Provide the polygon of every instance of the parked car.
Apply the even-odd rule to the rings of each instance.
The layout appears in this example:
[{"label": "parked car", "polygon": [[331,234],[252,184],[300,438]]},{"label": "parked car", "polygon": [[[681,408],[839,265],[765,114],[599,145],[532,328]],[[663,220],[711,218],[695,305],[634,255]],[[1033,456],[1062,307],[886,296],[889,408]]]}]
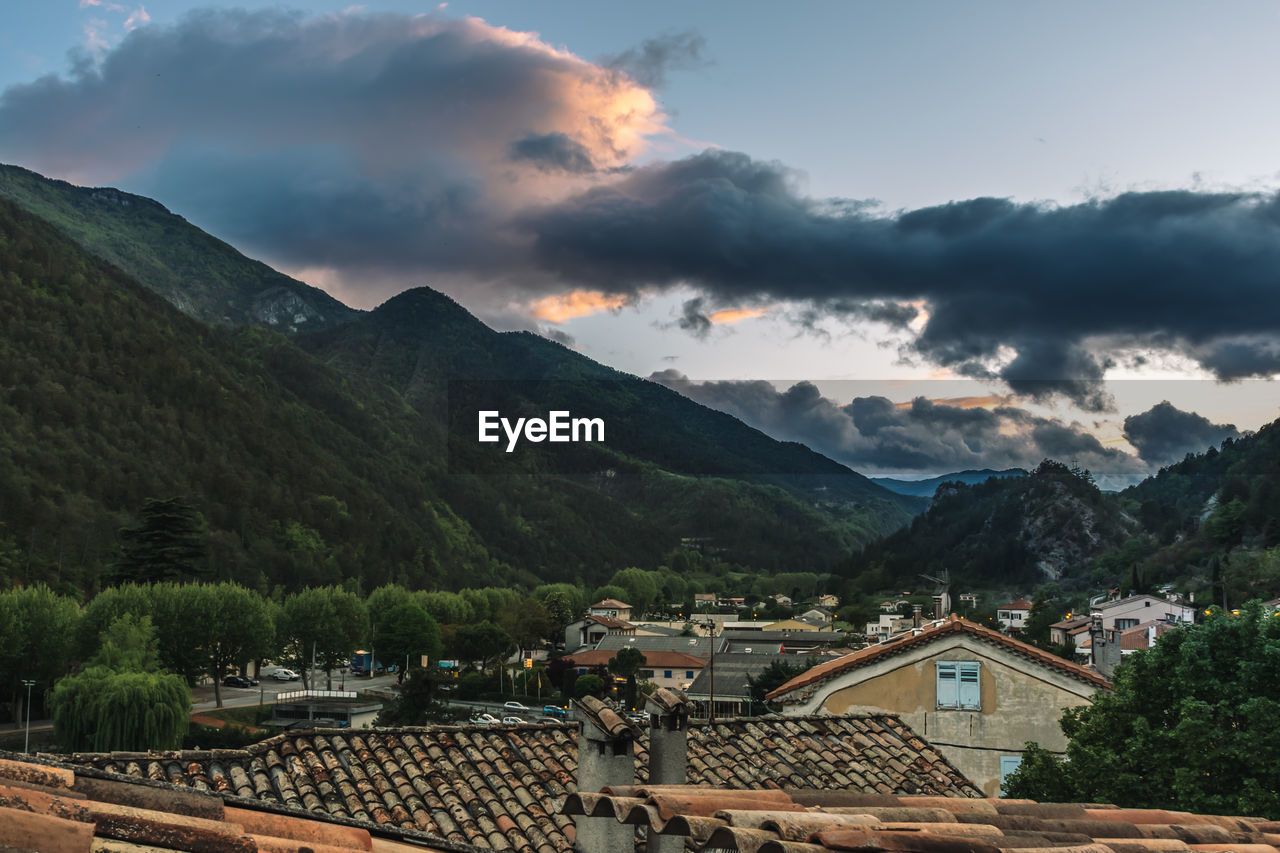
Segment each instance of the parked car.
[{"label": "parked car", "polygon": [[504,703],[504,709],[514,711],[523,712],[527,712],[531,709],[517,701],[508,701]]},{"label": "parked car", "polygon": [[470,717],[470,722],[479,725],[491,725],[498,724],[500,721],[495,717],[487,713],[482,713],[478,714],[475,714]]},{"label": "parked car", "polygon": [[296,672],[286,668],[281,668],[276,670],[271,674],[273,678],[279,681],[291,681],[298,680],[302,677]]},{"label": "parked car", "polygon": [[502,719],[502,724],[507,725],[518,725],[526,723],[526,722],[523,718],[512,716],[504,716]]},{"label": "parked car", "polygon": [[227,687],[246,688],[258,686],[259,682],[255,680],[242,675],[231,675],[223,679],[222,685]]},{"label": "parked car", "polygon": [[567,717],[567,709],[556,705],[544,705],[541,712],[545,715],[561,718]]}]

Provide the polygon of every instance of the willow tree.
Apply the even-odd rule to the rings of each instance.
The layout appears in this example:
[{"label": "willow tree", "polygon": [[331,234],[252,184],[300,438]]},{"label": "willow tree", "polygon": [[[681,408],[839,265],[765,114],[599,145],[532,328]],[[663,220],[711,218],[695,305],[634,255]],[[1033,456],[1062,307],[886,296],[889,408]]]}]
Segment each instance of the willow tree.
[{"label": "willow tree", "polygon": [[149,618],[127,614],[114,621],[103,633],[101,650],[82,671],[59,681],[52,692],[51,703],[55,734],[62,750],[104,752],[179,748],[188,727],[191,698],[183,677],[157,670],[156,634]]}]

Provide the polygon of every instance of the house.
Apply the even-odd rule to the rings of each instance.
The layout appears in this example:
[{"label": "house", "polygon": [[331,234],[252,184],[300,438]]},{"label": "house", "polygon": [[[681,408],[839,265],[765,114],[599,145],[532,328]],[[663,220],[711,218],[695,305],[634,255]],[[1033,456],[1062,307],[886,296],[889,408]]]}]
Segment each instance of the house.
[{"label": "house", "polygon": [[1009,633],[1016,633],[1023,628],[1033,606],[1032,602],[1021,597],[997,608],[997,620],[1000,625],[1001,629]]},{"label": "house", "polygon": [[[651,682],[659,687],[681,690],[688,687],[707,663],[707,659],[682,652],[666,651],[642,652],[646,660],[637,675],[638,680]],[[617,650],[590,649],[560,659],[577,670],[580,675],[589,673],[593,668],[607,666],[609,660],[617,655]]]},{"label": "house", "polygon": [[807,630],[764,630],[749,632],[726,631],[722,636],[720,644],[717,648],[717,655],[722,651],[729,652],[738,651],[751,646],[756,652],[771,645],[776,645],[780,653],[790,655],[815,654],[834,647],[845,641],[844,634],[839,632]]},{"label": "house", "polygon": [[1163,599],[1155,596],[1143,594],[1106,602],[1094,606],[1093,611],[1101,614],[1103,630],[1124,630],[1151,621],[1194,622],[1195,606],[1183,602],[1174,595]]},{"label": "house", "polygon": [[716,593],[694,593],[694,606],[698,609],[710,608],[715,606],[717,598]]},{"label": "house", "polygon": [[915,730],[927,734],[959,769],[989,796],[998,795],[1002,777],[1019,763],[1026,742],[1035,741],[1050,751],[1064,751],[1067,742],[1058,724],[1064,708],[1089,704],[1097,691],[1109,689],[1109,682],[1096,672],[954,615],[927,627],[820,664],[771,692],[766,698],[783,706],[783,714],[847,713],[855,710],[897,713]]},{"label": "house", "polygon": [[713,639],[707,636],[675,636],[671,637],[611,634],[605,637],[597,644],[596,649],[604,651],[614,651],[626,647],[636,648],[647,655],[651,652],[679,652],[707,659],[711,654],[713,643],[723,643],[719,638]]},{"label": "house", "polygon": [[1065,645],[1069,643],[1078,650],[1085,647],[1089,639],[1089,631],[1092,620],[1088,617],[1076,617],[1053,623],[1050,627],[1050,642],[1056,645]]},{"label": "house", "polygon": [[816,602],[820,607],[833,609],[839,607],[839,597],[833,594],[822,594],[817,597]]},{"label": "house", "polygon": [[711,665],[703,668],[684,693],[696,706],[695,715],[700,718],[706,718],[713,699],[717,718],[749,715],[754,709],[748,679],[760,674],[773,663],[779,661],[795,664],[796,658],[776,652],[777,646],[769,648],[751,648],[743,651],[718,653]]},{"label": "house", "polygon": [[[893,715],[877,714],[784,718],[718,719],[716,727],[689,725],[672,715],[649,712],[664,724],[636,727],[595,701],[575,704],[575,721],[496,726],[471,725],[291,732],[239,749],[74,755],[49,775],[60,796],[98,797],[117,784],[135,788],[109,800],[130,805],[98,810],[118,823],[145,816],[136,807],[144,801],[230,824],[219,843],[178,849],[299,851],[311,848],[401,851],[378,838],[402,839],[420,850],[460,853],[498,849],[536,853],[613,853],[633,849],[634,830],[627,826],[626,845],[590,845],[585,815],[563,814],[559,806],[573,793],[598,791],[606,785],[691,784],[710,794],[723,789],[839,788],[864,795],[911,794],[966,798],[979,793],[933,746]],[[283,828],[261,835],[278,836],[296,821],[322,823],[290,846],[280,839],[255,845],[239,837],[255,831],[240,818]],[[0,762],[0,833],[8,829],[31,790],[4,782],[5,762]],[[16,849],[89,850],[89,844],[57,846],[40,838]],[[69,806],[91,822],[95,811],[77,798]],[[21,786],[41,778],[16,762]],[[169,846],[138,833],[125,839],[153,847]],[[657,754],[670,745],[678,750],[669,762],[659,762]],[[65,818],[49,829],[70,833]],[[188,834],[196,822],[184,818]]]},{"label": "house", "polygon": [[593,647],[599,644],[604,637],[610,634],[630,635],[636,633],[636,627],[627,622],[605,616],[589,615],[566,626],[565,633],[565,649],[575,650],[585,647]]},{"label": "house", "polygon": [[772,599],[777,605],[782,606],[790,607],[793,603],[792,599],[788,596],[779,593],[771,596]]},{"label": "house", "polygon": [[771,623],[760,623],[760,630],[777,631],[818,631],[821,627],[807,621],[803,621],[798,618],[794,618]]},{"label": "house", "polygon": [[716,606],[722,608],[728,608],[739,609],[745,606],[745,598],[741,597],[723,596],[717,596],[716,601]]},{"label": "house", "polygon": [[905,617],[894,614],[883,614],[879,617],[877,622],[866,623],[866,633],[868,640],[875,642],[883,638],[899,633],[912,627],[913,621],[911,617]]},{"label": "house", "polygon": [[588,606],[588,614],[594,616],[603,616],[626,622],[630,620],[632,608],[629,604],[613,599],[605,599]]},{"label": "house", "polygon": [[834,620],[834,615],[833,611],[824,607],[813,607],[800,614],[795,618],[816,624],[830,626]]}]

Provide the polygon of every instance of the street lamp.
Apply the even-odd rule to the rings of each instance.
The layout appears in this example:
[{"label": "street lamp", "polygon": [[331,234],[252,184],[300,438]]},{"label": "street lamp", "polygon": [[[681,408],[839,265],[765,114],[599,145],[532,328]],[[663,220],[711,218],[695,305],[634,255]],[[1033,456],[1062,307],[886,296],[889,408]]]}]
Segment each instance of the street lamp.
[{"label": "street lamp", "polygon": [[29,754],[29,748],[30,719],[31,709],[31,691],[36,681],[23,679],[22,683],[27,689],[26,720],[26,731],[24,741],[24,754]]}]

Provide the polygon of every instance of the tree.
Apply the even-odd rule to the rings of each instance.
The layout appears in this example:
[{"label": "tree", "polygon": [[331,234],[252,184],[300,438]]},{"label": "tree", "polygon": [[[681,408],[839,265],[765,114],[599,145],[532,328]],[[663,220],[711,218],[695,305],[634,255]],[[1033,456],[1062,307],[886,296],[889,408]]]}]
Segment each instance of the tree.
[{"label": "tree", "polygon": [[627,682],[626,686],[625,705],[626,709],[633,709],[636,701],[636,677],[639,670],[646,662],[645,657],[641,651],[632,647],[626,647],[618,650],[615,656],[610,658],[607,663],[608,670],[616,676],[625,678]]},{"label": "tree", "polygon": [[274,645],[276,633],[271,610],[264,599],[256,593],[232,583],[223,583],[215,585],[190,585],[183,592],[196,600],[194,606],[204,614],[200,632],[191,636],[190,643],[204,658],[206,673],[214,680],[216,706],[222,708],[221,681],[228,669],[268,655]]},{"label": "tree", "polygon": [[419,606],[411,601],[406,601],[375,616],[374,639],[373,644],[379,659],[388,664],[403,665],[408,660],[411,668],[420,668],[420,655],[427,655],[433,666],[442,656],[442,645],[440,629],[434,620]]},{"label": "tree", "polygon": [[75,601],[55,593],[42,583],[34,586],[0,593],[0,687],[9,700],[14,720],[20,720],[27,692],[21,683],[25,680],[35,680],[39,689],[33,695],[33,702],[38,702],[41,695],[70,668],[74,641],[80,611]]},{"label": "tree", "polygon": [[532,649],[538,646],[542,640],[555,637],[556,624],[544,606],[535,599],[528,599],[523,601],[509,604],[503,607],[497,615],[497,622],[512,638],[521,649]]},{"label": "tree", "polygon": [[578,677],[574,683],[573,688],[575,697],[580,699],[590,695],[598,697],[603,694],[605,687],[604,679],[597,675],[588,673]]},{"label": "tree", "polygon": [[377,726],[413,726],[426,724],[432,716],[438,715],[441,709],[435,699],[438,675],[430,669],[415,668],[411,670],[403,680],[398,697],[384,706],[379,716]]},{"label": "tree", "polygon": [[776,660],[756,675],[747,677],[749,689],[752,701],[764,705],[766,694],[807,670],[818,662],[814,659],[810,658],[803,661],[791,662]]},{"label": "tree", "polygon": [[82,672],[61,679],[52,692],[51,705],[56,737],[63,750],[105,752],[122,750],[179,749],[189,724],[190,693],[181,676],[158,671],[157,634],[148,616],[123,615],[102,632],[100,649]]},{"label": "tree", "polygon": [[181,580],[190,578],[198,572],[198,564],[207,551],[204,519],[194,507],[179,498],[163,500],[150,498],[145,501],[139,513],[139,523],[136,527],[121,529],[120,536],[123,555],[117,567],[117,575],[123,579],[140,582]]},{"label": "tree", "polygon": [[1280,789],[1273,783],[1280,756],[1280,680],[1275,677],[1275,661],[1280,658],[1280,618],[1266,615],[1255,600],[1235,616],[1214,610],[1203,624],[1164,633],[1153,648],[1136,652],[1116,671],[1112,692],[1096,695],[1092,705],[1066,710],[1060,723],[1069,740],[1065,762],[1030,743],[1022,766],[1006,780],[1006,795],[1048,800],[1110,802],[1129,807],[1166,808],[1213,814],[1230,814],[1280,818]]},{"label": "tree", "polygon": [[632,605],[633,614],[639,617],[647,613],[652,607],[657,599],[659,588],[657,574],[633,567],[623,569],[615,573],[609,584],[622,588],[626,593],[621,599]]},{"label": "tree", "polygon": [[282,615],[283,629],[279,634],[286,656],[302,672],[304,687],[311,687],[311,665],[312,659],[328,673],[349,660],[365,631],[368,616],[363,603],[355,594],[338,587],[306,588],[286,599]]}]

